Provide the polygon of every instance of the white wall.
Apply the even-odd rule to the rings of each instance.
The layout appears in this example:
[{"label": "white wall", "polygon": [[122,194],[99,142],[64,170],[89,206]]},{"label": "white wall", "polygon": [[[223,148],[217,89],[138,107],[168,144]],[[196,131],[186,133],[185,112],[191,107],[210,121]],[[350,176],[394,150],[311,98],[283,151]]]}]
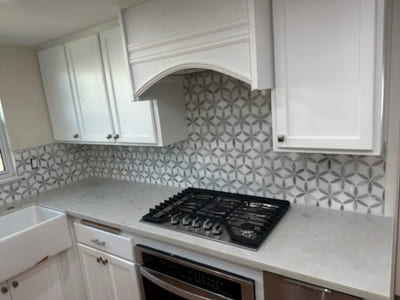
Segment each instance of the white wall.
[{"label": "white wall", "polygon": [[0,99],[2,103],[9,135],[13,150],[24,149],[53,142],[53,140],[45,98],[42,85],[36,53],[35,49],[31,47],[0,47]]}]

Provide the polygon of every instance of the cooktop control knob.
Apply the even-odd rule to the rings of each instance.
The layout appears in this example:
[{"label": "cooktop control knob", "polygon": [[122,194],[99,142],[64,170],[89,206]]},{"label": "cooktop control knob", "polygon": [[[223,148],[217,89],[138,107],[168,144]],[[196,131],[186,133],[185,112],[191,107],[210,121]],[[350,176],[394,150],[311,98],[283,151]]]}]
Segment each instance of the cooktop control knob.
[{"label": "cooktop control knob", "polygon": [[220,224],[218,223],[216,223],[212,228],[212,234],[216,236],[220,235],[222,233],[222,229]]},{"label": "cooktop control knob", "polygon": [[171,225],[178,225],[180,221],[179,219],[179,215],[177,214],[175,215],[173,215],[170,220]]},{"label": "cooktop control knob", "polygon": [[210,219],[206,219],[203,224],[203,230],[208,231],[212,229],[212,223]]},{"label": "cooktop control knob", "polygon": [[193,219],[192,223],[192,227],[195,228],[200,228],[201,226],[201,221],[199,217],[197,217]]},{"label": "cooktop control knob", "polygon": [[189,226],[192,220],[192,218],[188,215],[186,215],[182,220],[182,224],[185,226]]}]

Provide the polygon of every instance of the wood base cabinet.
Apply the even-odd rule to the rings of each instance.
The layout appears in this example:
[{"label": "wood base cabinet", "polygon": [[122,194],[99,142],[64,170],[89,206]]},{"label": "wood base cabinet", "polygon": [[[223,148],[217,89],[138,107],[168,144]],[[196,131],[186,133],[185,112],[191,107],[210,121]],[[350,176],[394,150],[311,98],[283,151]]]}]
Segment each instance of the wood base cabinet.
[{"label": "wood base cabinet", "polygon": [[265,300],[358,300],[362,299],[357,297],[346,294],[330,290],[326,288],[313,285],[299,281],[280,276],[272,273],[264,272],[264,290]]},{"label": "wood base cabinet", "polygon": [[51,260],[44,262],[37,266],[1,284],[0,285],[0,300],[63,300],[64,298],[59,274],[56,262],[51,259]]},{"label": "wood base cabinet", "polygon": [[135,264],[132,262],[118,257],[79,243],[78,246],[80,254],[83,271],[87,289],[88,300],[140,300],[140,297],[135,268]]}]

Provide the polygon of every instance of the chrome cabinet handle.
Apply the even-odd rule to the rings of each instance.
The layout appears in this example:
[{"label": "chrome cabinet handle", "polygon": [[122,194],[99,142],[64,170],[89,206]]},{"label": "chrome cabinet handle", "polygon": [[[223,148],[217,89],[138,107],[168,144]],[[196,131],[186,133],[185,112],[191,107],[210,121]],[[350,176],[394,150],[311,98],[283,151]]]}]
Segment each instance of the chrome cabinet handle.
[{"label": "chrome cabinet handle", "polygon": [[103,247],[107,244],[106,243],[105,241],[101,241],[98,239],[91,239],[90,241],[95,244],[100,246],[104,246]]}]

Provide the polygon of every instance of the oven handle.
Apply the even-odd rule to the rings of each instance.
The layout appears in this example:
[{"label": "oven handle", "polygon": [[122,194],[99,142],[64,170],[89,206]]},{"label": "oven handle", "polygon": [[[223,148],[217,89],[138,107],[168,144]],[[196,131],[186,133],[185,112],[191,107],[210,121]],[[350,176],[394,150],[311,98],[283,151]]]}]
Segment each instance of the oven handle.
[{"label": "oven handle", "polygon": [[[162,288],[178,296],[183,297],[190,300],[207,300],[211,299],[216,300],[233,300],[233,299],[202,289],[186,283],[180,280],[175,279],[171,277],[143,266],[140,266],[140,271],[141,275],[153,283]],[[175,282],[179,287],[174,286]]]}]

